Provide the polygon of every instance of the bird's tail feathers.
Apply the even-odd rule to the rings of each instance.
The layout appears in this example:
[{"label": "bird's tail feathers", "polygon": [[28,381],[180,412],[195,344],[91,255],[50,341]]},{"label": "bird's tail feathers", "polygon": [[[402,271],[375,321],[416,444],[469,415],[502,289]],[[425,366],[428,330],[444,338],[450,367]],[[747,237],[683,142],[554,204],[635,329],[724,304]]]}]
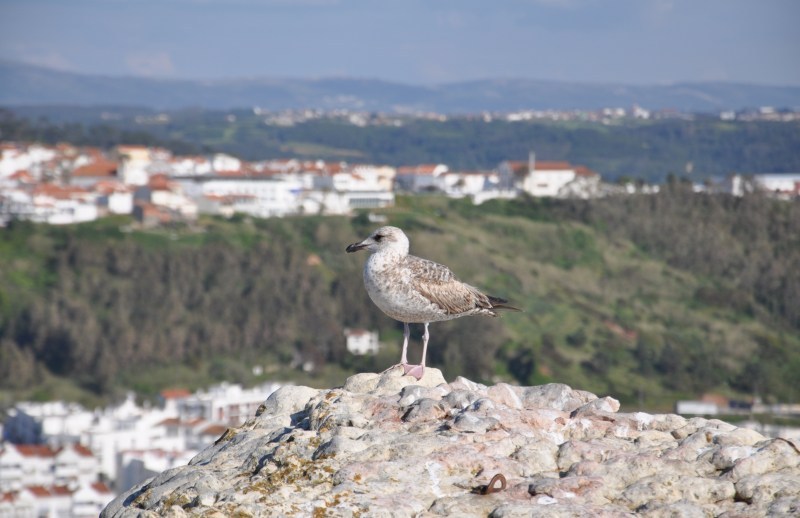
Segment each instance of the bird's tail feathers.
[{"label": "bird's tail feathers", "polygon": [[491,309],[495,309],[515,311],[523,311],[519,308],[515,307],[508,304],[509,301],[505,299],[489,295],[486,296],[491,304]]}]

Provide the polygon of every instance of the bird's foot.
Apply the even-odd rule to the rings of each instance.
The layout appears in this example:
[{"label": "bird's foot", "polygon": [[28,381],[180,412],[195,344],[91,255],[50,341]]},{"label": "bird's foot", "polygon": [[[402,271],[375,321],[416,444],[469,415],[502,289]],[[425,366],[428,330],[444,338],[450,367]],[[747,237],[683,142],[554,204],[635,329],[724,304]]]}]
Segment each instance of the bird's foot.
[{"label": "bird's foot", "polygon": [[412,376],[419,380],[423,377],[424,373],[424,365],[414,365],[404,364],[402,365],[404,372],[404,374]]}]

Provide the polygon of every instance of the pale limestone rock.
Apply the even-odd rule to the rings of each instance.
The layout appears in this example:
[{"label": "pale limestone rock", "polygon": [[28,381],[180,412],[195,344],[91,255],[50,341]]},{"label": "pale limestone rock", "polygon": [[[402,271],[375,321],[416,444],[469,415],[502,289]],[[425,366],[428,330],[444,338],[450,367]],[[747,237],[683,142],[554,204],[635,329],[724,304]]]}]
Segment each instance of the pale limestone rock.
[{"label": "pale limestone rock", "polygon": [[[767,439],[757,433],[716,420],[619,412],[619,402],[555,383],[537,387],[518,387],[502,383],[488,387],[460,377],[448,385],[439,371],[428,367],[421,381],[404,375],[397,367],[380,374],[365,373],[350,377],[343,387],[326,390],[285,386],[271,395],[253,418],[239,428],[230,430],[186,466],[169,470],[118,497],[103,513],[103,517],[208,516],[375,516],[379,517],[444,516],[542,517],[577,516],[792,516],[800,509],[800,450],[794,442]],[[496,474],[505,476],[506,488],[488,495],[482,492]]]}]

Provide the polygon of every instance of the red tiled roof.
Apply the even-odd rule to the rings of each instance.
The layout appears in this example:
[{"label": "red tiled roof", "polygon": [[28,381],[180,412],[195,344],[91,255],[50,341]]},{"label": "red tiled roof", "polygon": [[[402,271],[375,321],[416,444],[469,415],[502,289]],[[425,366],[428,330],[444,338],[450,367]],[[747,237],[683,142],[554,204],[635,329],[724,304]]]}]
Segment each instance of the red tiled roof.
[{"label": "red tiled roof", "polygon": [[66,486],[51,486],[49,489],[51,495],[55,496],[58,495],[71,495],[72,491]]},{"label": "red tiled roof", "polygon": [[50,457],[54,456],[55,452],[48,446],[42,445],[18,445],[20,444],[14,446],[20,454],[27,457]]},{"label": "red tiled roof", "polygon": [[26,489],[32,493],[37,497],[47,497],[51,496],[49,491],[43,486],[37,485],[35,486],[27,486]]},{"label": "red tiled roof", "polygon": [[128,192],[131,190],[126,186],[118,181],[110,180],[102,180],[94,184],[94,190],[99,193],[104,194],[119,193]]},{"label": "red tiled roof", "polygon": [[397,169],[397,174],[401,174],[428,175],[433,175],[435,171],[438,166],[437,164],[422,164],[414,166],[402,166]]},{"label": "red tiled roof", "polygon": [[588,177],[592,177],[599,176],[599,174],[593,171],[587,167],[585,166],[579,166],[575,167],[576,176]]},{"label": "red tiled roof", "polygon": [[181,388],[174,388],[162,390],[160,394],[163,399],[179,399],[187,397],[191,395],[191,393],[189,390]]},{"label": "red tiled roof", "polygon": [[148,183],[148,187],[153,190],[170,190],[171,183],[166,175],[162,174],[155,174],[150,177]]},{"label": "red tiled roof", "polygon": [[77,453],[82,456],[87,457],[93,457],[93,452],[88,448],[87,447],[80,444],[75,444],[73,447],[76,452]]},{"label": "red tiled roof", "polygon": [[33,180],[33,176],[26,170],[20,170],[9,176],[10,179],[18,181],[28,182]]},{"label": "red tiled roof", "polygon": [[72,177],[115,177],[117,174],[117,163],[106,159],[101,158],[90,163],[75,169],[72,173]]},{"label": "red tiled roof", "polygon": [[73,186],[63,186],[47,183],[43,183],[36,185],[33,192],[34,196],[49,196],[58,199],[70,199],[77,195],[87,194],[88,190],[82,188]]},{"label": "red tiled roof", "polygon": [[573,170],[574,168],[569,162],[563,161],[535,161],[535,170]]}]

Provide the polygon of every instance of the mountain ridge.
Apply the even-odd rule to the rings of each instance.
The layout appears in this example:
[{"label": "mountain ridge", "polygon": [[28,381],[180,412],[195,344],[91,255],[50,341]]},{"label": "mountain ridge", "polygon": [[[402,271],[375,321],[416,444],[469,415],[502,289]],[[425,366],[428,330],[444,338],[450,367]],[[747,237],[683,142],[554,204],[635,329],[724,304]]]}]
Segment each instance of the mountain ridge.
[{"label": "mountain ridge", "polygon": [[672,109],[680,111],[718,111],[771,106],[779,108],[800,108],[800,86],[776,86],[714,81],[704,82],[682,82],[664,85],[634,85],[603,83],[579,83],[540,79],[496,78],[430,85],[418,85],[366,78],[321,77],[312,79],[256,77],[236,79],[201,80],[92,75],[58,70],[0,59],[0,105],[10,106],[54,104],[145,106],[158,109],[176,109],[190,107],[225,109],[258,106],[267,110],[278,110],[312,108],[329,110],[342,109],[377,112],[406,112],[473,113],[485,111],[505,112],[530,109],[593,110],[610,107],[639,105],[652,110]]}]

